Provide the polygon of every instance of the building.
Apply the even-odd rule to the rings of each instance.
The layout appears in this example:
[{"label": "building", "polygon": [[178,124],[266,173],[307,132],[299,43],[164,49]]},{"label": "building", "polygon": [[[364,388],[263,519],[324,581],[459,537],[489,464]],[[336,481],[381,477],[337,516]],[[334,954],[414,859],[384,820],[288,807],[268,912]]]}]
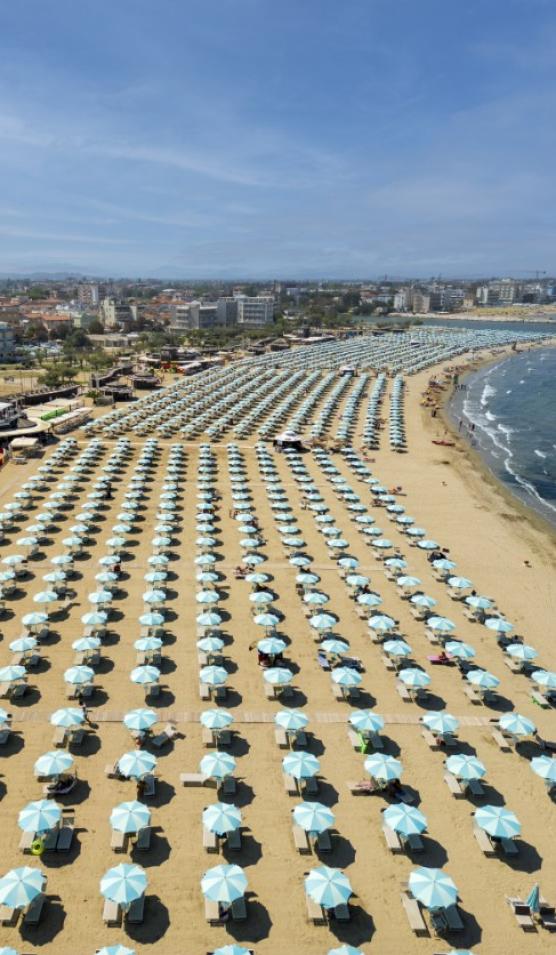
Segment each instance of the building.
[{"label": "building", "polygon": [[503,279],[489,282],[486,286],[481,286],[476,290],[477,302],[481,305],[498,306],[502,307],[512,305],[516,300],[516,285],[511,279]]},{"label": "building", "polygon": [[107,328],[115,328],[125,324],[137,321],[138,315],[138,307],[137,305],[119,301],[112,297],[106,297],[101,304],[101,317],[104,323]]},{"label": "building", "polygon": [[237,324],[238,318],[238,297],[227,296],[226,297],[222,297],[217,300],[217,316],[218,324],[225,327],[233,326]]},{"label": "building", "polygon": [[411,299],[411,290],[407,288],[401,288],[394,294],[393,305],[394,311],[399,312],[406,311],[409,307]]},{"label": "building", "polygon": [[428,294],[416,289],[411,289],[411,299],[410,303],[411,311],[415,314],[425,314],[429,312],[430,308],[430,297]]},{"label": "building", "polygon": [[202,304],[198,301],[194,301],[189,303],[183,303],[175,306],[174,312],[170,324],[170,329],[175,332],[184,334],[192,330],[205,330],[215,327],[220,324],[218,320],[218,309],[216,303],[206,304]]},{"label": "building", "polygon": [[445,286],[447,287],[439,287],[432,289],[429,294],[429,306],[431,311],[438,311],[449,312],[458,310],[462,308],[464,303],[465,295],[464,289],[455,287]]},{"label": "building", "polygon": [[86,283],[78,285],[78,303],[81,309],[96,309],[99,305],[99,288],[98,284],[92,283]]},{"label": "building", "polygon": [[236,300],[237,302],[237,321],[239,325],[256,326],[262,326],[272,324],[274,320],[274,314],[275,300],[273,296],[256,296],[252,297],[244,296],[238,296]]},{"label": "building", "polygon": [[15,344],[13,330],[6,322],[0,322],[0,362],[9,362],[15,360]]}]

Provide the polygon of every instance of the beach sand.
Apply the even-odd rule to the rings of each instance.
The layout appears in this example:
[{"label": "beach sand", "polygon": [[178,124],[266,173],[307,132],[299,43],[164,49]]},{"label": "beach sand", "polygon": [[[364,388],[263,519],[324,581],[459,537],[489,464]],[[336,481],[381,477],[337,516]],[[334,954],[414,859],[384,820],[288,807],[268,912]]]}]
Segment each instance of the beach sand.
[{"label": "beach sand", "polygon": [[[472,832],[472,801],[452,799],[443,780],[443,754],[429,751],[417,722],[424,708],[400,701],[393,674],[385,669],[309,510],[300,509],[300,495],[284,456],[274,457],[331,608],[340,618],[335,630],[365,663],[362,687],[375,712],[384,715],[386,752],[401,756],[404,782],[417,790],[428,824],[425,854],[413,858],[388,853],[381,828],[382,797],[352,797],[345,781],[364,778],[363,757],[350,747],[345,730],[349,706],[333,698],[329,676],[316,665],[314,639],[273,521],[252,445],[243,446],[255,509],[268,544],[262,548],[284,618],[279,629],[292,642],[285,656],[295,664],[296,701],[310,717],[311,751],[321,760],[321,798],[336,814],[334,852],[321,861],[346,870],[356,895],[350,925],[318,928],[308,923],[302,875],[320,860],[294,851],[290,812],[298,800],[284,793],[281,763],[284,753],[275,745],[272,718],[280,704],[265,699],[262,675],[249,645],[262,635],[250,618],[249,584],[232,576],[241,556],[237,523],[229,515],[231,501],[225,445],[216,445],[222,572],[231,694],[227,706],[235,716],[238,796],[246,829],[243,852],[226,857],[245,867],[250,895],[248,922],[212,928],[205,923],[199,881],[205,869],[225,859],[202,851],[201,809],[217,799],[215,789],[179,787],[179,772],[196,772],[202,754],[195,619],[195,503],[198,450],[189,444],[177,557],[173,562],[162,694],[157,704],[162,722],[175,718],[182,737],[159,753],[157,797],[150,801],[155,835],[151,852],[132,856],[149,874],[144,925],[122,930],[103,927],[99,879],[108,868],[125,859],[110,852],[109,812],[116,803],[135,796],[134,784],[105,779],[104,767],[133,746],[121,719],[126,710],[144,704],[141,689],[130,682],[151,537],[168,443],[164,442],[156,479],[147,489],[140,534],[133,534],[120,597],[114,601],[113,637],[103,653],[92,717],[99,725],[75,760],[81,782],[67,802],[75,807],[77,835],[70,855],[45,854],[39,864],[48,877],[49,904],[38,929],[2,928],[2,944],[47,955],[87,955],[103,945],[123,943],[144,954],[155,947],[158,955],[200,954],[235,940],[261,955],[291,951],[319,955],[343,941],[389,955],[400,952],[425,954],[472,946],[490,955],[522,950],[535,954],[552,950],[553,940],[545,929],[524,935],[505,902],[505,896],[525,896],[537,880],[547,898],[556,903],[556,852],[551,837],[555,806],[523,756],[498,750],[486,721],[513,707],[534,720],[543,736],[554,739],[554,717],[530,703],[527,678],[510,673],[493,634],[479,624],[471,624],[432,575],[425,554],[408,542],[381,508],[369,507],[379,527],[402,548],[425,590],[439,601],[438,609],[457,622],[457,635],[477,647],[477,661],[500,677],[501,710],[471,706],[456,670],[428,665],[433,648],[391,583],[311,454],[303,457],[361,568],[384,598],[383,609],[396,617],[418,660],[432,676],[432,709],[443,706],[462,719],[459,739],[487,765],[487,802],[506,803],[523,823],[521,851],[516,863],[483,858]],[[407,455],[390,452],[385,433],[371,467],[386,486],[403,485],[403,506],[449,552],[480,593],[490,594],[523,637],[539,651],[539,664],[556,670],[552,631],[556,608],[554,537],[488,480],[467,450],[435,446],[430,441],[444,426],[419,404],[430,371],[408,379],[406,393]],[[17,813],[28,800],[41,796],[32,768],[37,757],[53,745],[49,714],[65,703],[63,673],[73,662],[72,640],[79,637],[98,565],[142,442],[134,441],[134,451],[85,560],[77,562],[76,594],[57,628],[59,639],[44,648],[48,664],[28,681],[36,688],[22,704],[10,704],[16,737],[0,750],[2,841],[0,873],[30,861],[18,851]],[[400,889],[413,867],[421,864],[445,868],[458,886],[466,930],[446,940],[413,937],[400,902]],[[31,560],[21,599],[8,603],[14,614],[2,622],[1,663],[10,663],[9,642],[20,634],[20,618],[34,607],[32,602],[72,520],[70,515],[39,560]],[[4,504],[38,464],[7,465],[0,478],[0,504]],[[366,503],[369,493],[337,453],[334,462]],[[361,402],[354,446],[359,448],[366,401]],[[2,546],[2,555],[14,552],[16,535]]]}]

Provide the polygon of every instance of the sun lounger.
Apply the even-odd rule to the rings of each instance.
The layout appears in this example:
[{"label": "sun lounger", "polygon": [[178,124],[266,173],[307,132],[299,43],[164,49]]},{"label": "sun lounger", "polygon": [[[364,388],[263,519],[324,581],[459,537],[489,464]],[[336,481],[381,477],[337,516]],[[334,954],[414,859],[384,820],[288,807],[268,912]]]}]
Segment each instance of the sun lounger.
[{"label": "sun lounger", "polygon": [[410,852],[417,853],[424,852],[425,848],[422,838],[419,834],[411,834],[404,838],[404,845],[408,848]]},{"label": "sun lounger", "polygon": [[228,776],[224,778],[220,784],[221,794],[224,795],[235,795],[237,791],[237,780],[232,776]]},{"label": "sun lounger", "polygon": [[394,854],[399,854],[403,852],[403,847],[398,833],[391,829],[388,825],[384,824],[382,830],[385,838],[386,844],[390,852]]},{"label": "sun lounger", "polygon": [[332,683],[332,690],[334,698],[339,701],[343,701],[345,699],[344,694],[342,688],[339,684]]},{"label": "sun lounger", "polygon": [[233,851],[241,851],[242,845],[242,839],[241,828],[236,828],[238,829],[233,830],[226,835],[226,846],[228,850]]},{"label": "sun lounger", "polygon": [[405,912],[411,929],[416,936],[423,936],[428,935],[427,928],[422,916],[418,902],[405,892],[401,892],[401,897],[402,905]]},{"label": "sun lounger", "polygon": [[457,778],[447,771],[444,775],[444,779],[452,796],[455,798],[463,798],[465,794],[460,783]]},{"label": "sun lounger", "polygon": [[505,838],[501,838],[500,842],[500,846],[504,854],[508,857],[514,857],[519,854],[519,847],[513,839]]},{"label": "sun lounger", "polygon": [[396,686],[397,691],[401,698],[403,702],[412,702],[411,694],[409,690],[405,684],[397,681]]},{"label": "sun lounger", "polygon": [[154,683],[149,685],[145,686],[145,700],[159,696],[161,692],[161,687],[159,683]]},{"label": "sun lounger", "polygon": [[215,737],[211,729],[204,727],[202,729],[202,742],[205,747],[216,747],[218,742]]},{"label": "sun lounger", "polygon": [[346,784],[352,795],[356,796],[376,794],[381,789],[371,780],[364,780],[360,781],[348,781]]},{"label": "sun lounger", "polygon": [[150,741],[152,745],[158,748],[162,747],[166,743],[174,739],[178,732],[175,725],[168,723],[160,734],[153,736]]},{"label": "sun lounger", "polygon": [[211,925],[219,925],[224,924],[220,914],[219,903],[209,900],[205,898],[205,920]]},{"label": "sun lounger", "polygon": [[247,919],[247,911],[246,900],[244,896],[242,896],[232,902],[231,909],[231,916],[234,921],[243,921]]},{"label": "sun lounger", "polygon": [[76,746],[80,746],[82,743],[85,735],[85,731],[80,728],[74,730],[69,733],[68,744],[71,747]]},{"label": "sun lounger", "polygon": [[138,851],[149,851],[151,846],[151,842],[152,830],[150,826],[146,826],[138,831],[134,848]]},{"label": "sun lounger", "polygon": [[199,693],[201,700],[206,701],[210,700],[210,688],[207,684],[201,683],[199,685]]},{"label": "sun lounger", "polygon": [[218,853],[218,841],[217,837],[215,833],[203,827],[202,834],[202,840],[203,848],[206,852],[211,853]]},{"label": "sun lounger", "polygon": [[474,705],[483,705],[483,699],[479,692],[473,686],[469,685],[465,685],[463,688],[464,693],[468,698]]},{"label": "sun lounger", "polygon": [[457,906],[454,904],[444,909],[442,913],[446,924],[447,932],[461,932],[464,928],[464,924],[460,916]]},{"label": "sun lounger", "polygon": [[310,848],[308,840],[307,832],[302,828],[299,825],[293,824],[292,829],[293,838],[295,847],[300,854],[310,854]]},{"label": "sun lounger", "polygon": [[23,831],[19,843],[19,850],[24,853],[30,853],[32,844],[36,838],[36,834],[33,832],[27,832]]},{"label": "sun lounger", "polygon": [[518,925],[521,928],[525,931],[534,931],[535,927],[534,922],[531,916],[530,907],[520,900],[512,898],[507,898],[508,903],[512,909]]},{"label": "sun lounger", "polygon": [[332,852],[332,844],[331,835],[329,830],[325,830],[317,835],[316,845],[319,853],[328,853]]},{"label": "sun lounger", "polygon": [[219,686],[214,689],[214,699],[217,701],[223,701],[226,699],[228,691],[228,686]]},{"label": "sun lounger", "polygon": [[394,661],[389,657],[383,654],[382,653],[381,658],[382,662],[388,671],[395,671],[396,667]]},{"label": "sun lounger", "polygon": [[156,792],[156,778],[151,774],[147,774],[143,779],[142,796],[146,798],[153,797]]},{"label": "sun lounger", "polygon": [[532,689],[531,692],[531,701],[543,708],[549,708],[550,705],[547,699],[537,690]]},{"label": "sun lounger", "polygon": [[10,726],[0,730],[0,745],[5,745],[9,738],[11,731]]},{"label": "sun lounger", "polygon": [[342,922],[346,922],[350,921],[350,913],[349,906],[346,902],[346,904],[341,904],[336,906],[333,911],[334,917],[337,921]]},{"label": "sun lounger", "polygon": [[294,796],[298,796],[298,790],[296,781],[293,776],[286,773],[282,773],[283,777],[284,787],[287,795]]},{"label": "sun lounger", "polygon": [[313,922],[314,925],[325,925],[327,920],[322,907],[311,899],[307,894],[306,899],[307,911],[309,920]]},{"label": "sun lounger", "polygon": [[41,893],[31,902],[23,918],[24,925],[38,925],[40,921],[45,901],[45,896]]},{"label": "sun lounger", "polygon": [[103,920],[107,927],[113,927],[121,925],[121,911],[118,904],[107,899],[104,901],[103,914]]},{"label": "sun lounger", "polygon": [[494,857],[496,853],[494,848],[486,832],[478,826],[474,825],[473,832],[475,838],[481,850],[486,857]]},{"label": "sun lounger", "polygon": [[129,840],[129,835],[125,833],[115,830],[113,830],[111,836],[110,847],[114,852],[119,853],[127,852]]},{"label": "sun lounger", "polygon": [[64,727],[57,727],[53,735],[53,744],[56,748],[65,747],[66,743],[67,731]]},{"label": "sun lounger", "polygon": [[319,790],[319,784],[318,777],[314,776],[304,778],[303,783],[303,791],[304,795],[314,795],[318,794]]},{"label": "sun lounger", "polygon": [[287,735],[285,730],[281,727],[277,727],[274,733],[277,746],[282,749],[289,749],[289,744]]},{"label": "sun lounger", "polygon": [[290,736],[292,747],[298,747],[303,748],[307,746],[307,738],[306,733],[302,730],[300,730]]},{"label": "sun lounger", "polygon": [[131,924],[139,924],[143,922],[144,918],[144,911],[145,897],[144,894],[132,902],[127,912],[126,921]]},{"label": "sun lounger", "polygon": [[546,928],[550,931],[556,930],[556,907],[541,902],[539,910],[539,918],[543,927]]},{"label": "sun lounger", "polygon": [[0,906],[0,924],[3,926],[11,926],[15,925],[19,917],[20,911],[19,909],[14,909],[4,905]]},{"label": "sun lounger", "polygon": [[201,773],[182,773],[180,776],[180,783],[185,787],[193,787],[215,785],[215,781],[213,778]]},{"label": "sun lounger", "polygon": [[475,797],[480,797],[484,796],[484,788],[479,780],[472,779],[466,781],[465,784],[466,789]]},{"label": "sun lounger", "polygon": [[119,774],[117,768],[117,764],[115,763],[113,764],[106,764],[104,771],[106,778],[117,778]]},{"label": "sun lounger", "polygon": [[431,731],[424,727],[421,732],[422,737],[424,738],[427,744],[432,751],[437,751],[441,748],[438,740]]},{"label": "sun lounger", "polygon": [[75,816],[73,810],[68,810],[63,813],[60,827],[58,831],[55,846],[56,852],[65,852],[70,850],[73,840],[75,821]]}]

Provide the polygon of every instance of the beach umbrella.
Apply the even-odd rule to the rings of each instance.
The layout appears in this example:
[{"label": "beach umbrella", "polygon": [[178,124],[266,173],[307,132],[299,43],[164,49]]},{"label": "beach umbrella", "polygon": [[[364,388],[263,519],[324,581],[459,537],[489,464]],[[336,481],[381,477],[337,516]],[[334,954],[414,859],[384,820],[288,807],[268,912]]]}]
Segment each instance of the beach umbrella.
[{"label": "beach umbrella", "polygon": [[56,751],[50,751],[40,756],[36,761],[34,765],[34,772],[37,777],[56,777],[70,770],[74,763],[74,759],[72,755],[67,752],[55,750]]},{"label": "beach umbrella", "polygon": [[254,617],[254,623],[260,626],[270,629],[275,628],[280,621],[280,618],[274,613],[264,612],[266,613],[259,614]]},{"label": "beach umbrella", "polygon": [[421,580],[416,577],[407,575],[403,575],[398,577],[396,581],[397,585],[404,587],[415,587],[421,585]]},{"label": "beach umbrella", "polygon": [[15,682],[22,679],[26,676],[26,670],[24,666],[18,665],[10,665],[0,668],[0,683],[8,683]]},{"label": "beach umbrella", "polygon": [[5,725],[11,720],[11,714],[1,707],[0,708],[0,726]]},{"label": "beach umbrella", "polygon": [[[122,945],[117,944],[112,946],[103,947],[103,948],[97,951],[97,955],[136,955],[135,950],[130,949]],[[1,949],[0,954],[1,955]]]},{"label": "beach umbrella", "polygon": [[381,605],[383,601],[381,597],[377,594],[373,593],[363,593],[358,595],[357,599],[357,603],[362,606],[369,607],[376,607]]},{"label": "beach umbrella", "polygon": [[506,652],[514,659],[524,662],[532,660],[538,656],[538,652],[533,647],[519,643],[514,643],[506,646]]},{"label": "beach umbrella", "polygon": [[289,558],[289,562],[292,566],[299,567],[307,567],[311,565],[311,560],[309,557],[302,555],[295,555]]},{"label": "beach umbrella", "polygon": [[426,713],[422,718],[423,724],[432,732],[441,735],[455,732],[459,726],[459,721],[457,718],[445,711]]},{"label": "beach umbrella", "polygon": [[216,604],[220,600],[220,596],[216,591],[212,590],[201,590],[196,595],[196,602],[200,604],[205,605]]},{"label": "beach umbrella", "polygon": [[445,558],[441,558],[433,561],[432,565],[435,569],[443,571],[449,571],[455,569],[456,565],[455,561]]},{"label": "beach umbrella", "polygon": [[319,613],[309,617],[309,624],[313,629],[322,630],[330,630],[337,621],[337,618],[333,615],[329,613]]},{"label": "beach umbrella", "polygon": [[158,627],[164,625],[164,617],[161,613],[157,612],[150,611],[143,614],[139,617],[139,622],[141,626],[150,627]]},{"label": "beach umbrella", "polygon": [[124,753],[118,761],[117,766],[119,772],[124,776],[128,778],[140,779],[154,771],[157,763],[156,757],[146,751],[140,750]]},{"label": "beach umbrella", "polygon": [[502,715],[498,721],[499,727],[504,731],[516,737],[533,735],[536,731],[536,726],[531,720],[520,714],[515,712]]},{"label": "beach umbrella", "polygon": [[551,787],[556,781],[556,757],[541,756],[540,757],[536,757],[531,760],[531,767],[535,773],[545,780]]},{"label": "beach umbrella", "polygon": [[141,685],[147,685],[157,683],[160,677],[160,671],[157,667],[150,665],[140,665],[133,669],[130,674],[130,680],[136,684]]},{"label": "beach umbrella", "polygon": [[15,653],[26,653],[34,649],[37,644],[37,640],[33,637],[29,636],[25,636],[12,641],[9,645],[10,650]]},{"label": "beach umbrella", "polygon": [[333,682],[343,687],[350,687],[359,686],[362,681],[362,676],[358,671],[348,667],[338,667],[334,669],[333,668],[331,676]]},{"label": "beach umbrella", "polygon": [[486,769],[483,763],[474,756],[463,754],[455,754],[447,758],[445,765],[447,770],[459,779],[468,780],[481,779],[486,773]]},{"label": "beach umbrella", "polygon": [[196,574],[196,580],[201,583],[206,584],[215,583],[220,580],[220,576],[217,572],[211,571],[202,571]]},{"label": "beach umbrella", "polygon": [[479,669],[472,669],[466,675],[466,679],[472,684],[483,690],[493,689],[499,685],[500,681],[496,676],[487,671]]},{"label": "beach umbrella", "polygon": [[242,563],[251,566],[255,566],[259,565],[264,562],[266,558],[259,554],[255,554],[251,553],[243,557]]},{"label": "beach umbrella", "polygon": [[402,803],[397,803],[389,806],[384,810],[383,815],[384,822],[394,831],[399,833],[404,836],[409,836],[415,834],[419,834],[425,831],[427,827],[426,816],[415,807]]},{"label": "beach umbrella", "polygon": [[134,648],[141,652],[153,652],[159,650],[162,646],[162,640],[158,637],[148,636],[140,638],[134,642]]},{"label": "beach umbrella", "polygon": [[352,557],[346,556],[342,557],[338,560],[338,564],[342,569],[350,571],[351,570],[355,570],[359,565],[359,559]]},{"label": "beach umbrella", "polygon": [[212,753],[209,753],[201,759],[199,766],[199,770],[202,774],[220,779],[232,774],[236,766],[236,759],[230,754],[216,750]]},{"label": "beach umbrella", "polygon": [[378,753],[374,753],[366,757],[364,764],[365,771],[375,779],[387,782],[395,779],[399,779],[403,771],[402,763],[394,757]]},{"label": "beach umbrella", "polygon": [[62,812],[61,807],[54,802],[48,799],[44,799],[28,803],[19,813],[18,822],[19,827],[25,832],[30,832],[40,834],[52,830],[59,824]]},{"label": "beach umbrella", "polygon": [[420,548],[426,550],[435,550],[440,546],[436,541],[429,539],[419,540],[417,546]]},{"label": "beach umbrella", "polygon": [[383,717],[368,710],[355,710],[349,714],[349,721],[356,730],[361,733],[376,733],[381,731],[384,727],[384,721]]},{"label": "beach umbrella", "polygon": [[329,602],[330,598],[329,596],[323,593],[316,591],[311,591],[304,594],[303,601],[307,604],[313,606],[322,606]]},{"label": "beach umbrella", "polygon": [[216,653],[224,647],[224,642],[220,637],[212,636],[206,636],[206,637],[199,639],[196,644],[198,648],[204,653]]},{"label": "beach umbrella", "polygon": [[290,709],[292,710],[281,710],[276,713],[274,717],[274,722],[279,726],[288,732],[296,732],[302,729],[308,724],[309,720],[305,714],[298,710]]},{"label": "beach umbrella", "polygon": [[383,647],[386,654],[393,656],[402,657],[409,656],[412,651],[411,647],[408,643],[401,639],[396,640],[388,640],[384,642]]},{"label": "beach umbrella", "polygon": [[14,949],[15,948],[2,946],[1,948],[0,946],[0,955],[19,955],[19,953]]},{"label": "beach umbrella", "polygon": [[222,622],[222,615],[212,609],[211,611],[205,611],[199,614],[196,618],[197,624],[202,627],[218,627]]},{"label": "beach umbrella", "polygon": [[81,653],[95,650],[99,648],[101,644],[99,637],[90,636],[80,638],[72,642],[72,648]]},{"label": "beach umbrella", "polygon": [[93,612],[88,612],[82,615],[81,621],[85,626],[94,627],[102,627],[107,623],[108,615],[103,611],[91,611]]},{"label": "beach umbrella", "polygon": [[556,689],[556,672],[554,671],[537,670],[532,673],[532,679],[539,685],[550,690]]},{"label": "beach umbrella", "polygon": [[293,678],[293,673],[287,667],[272,667],[263,671],[263,680],[273,686],[284,686],[290,683]]},{"label": "beach umbrella", "polygon": [[413,688],[423,688],[431,684],[431,677],[424,671],[416,667],[411,667],[400,670],[398,674],[399,679],[407,686]]},{"label": "beach umbrella", "polygon": [[344,944],[336,948],[332,949],[328,951],[327,955],[364,955],[361,949],[360,949],[348,944]]},{"label": "beach umbrella", "polygon": [[517,817],[514,813],[503,806],[486,805],[477,809],[474,814],[475,823],[490,835],[497,838],[507,838],[511,839],[520,834],[521,830],[521,825]]},{"label": "beach umbrella", "polygon": [[437,605],[437,600],[425,594],[418,594],[410,597],[410,601],[413,605],[427,609],[431,609],[433,607]]},{"label": "beach umbrella", "polygon": [[64,678],[65,682],[71,685],[82,685],[92,683],[96,674],[93,669],[87,666],[81,666],[77,665],[70,668],[64,672]]},{"label": "beach umbrella", "polygon": [[4,571],[0,572],[0,583],[5,584],[3,583],[8,583],[16,579],[16,574],[14,570],[9,569]]},{"label": "beach umbrella", "polygon": [[453,589],[467,589],[473,586],[471,581],[464,577],[458,576],[448,577],[447,584]]},{"label": "beach umbrella", "polygon": [[102,590],[100,591],[91,593],[88,597],[89,602],[95,605],[100,605],[108,603],[112,601],[113,596],[111,592],[107,590]]},{"label": "beach umbrella", "polygon": [[270,603],[274,599],[274,595],[269,591],[257,591],[249,594],[249,599],[252,603],[259,604],[266,604]]},{"label": "beach umbrella", "polygon": [[210,709],[203,711],[200,715],[200,721],[203,726],[212,730],[217,730],[225,728],[233,722],[234,718],[230,713],[222,709]]},{"label": "beach umbrella", "polygon": [[369,618],[368,625],[372,630],[385,632],[393,629],[396,625],[395,620],[387,615],[379,614],[380,615],[375,615]]},{"label": "beach umbrella", "polygon": [[319,772],[320,766],[319,761],[313,754],[301,750],[290,753],[283,758],[282,764],[284,772],[292,776],[296,779],[300,779],[313,777]]},{"label": "beach umbrella", "polygon": [[201,880],[201,890],[206,898],[213,901],[229,904],[243,896],[247,886],[247,879],[243,870],[240,866],[233,864],[222,864],[211,868],[206,871]]},{"label": "beach umbrella", "polygon": [[372,546],[378,549],[390,549],[393,545],[392,541],[386,538],[378,538],[372,542]]},{"label": "beach umbrella", "polygon": [[100,891],[105,898],[117,903],[125,909],[129,907],[133,901],[137,900],[144,894],[148,883],[147,876],[143,868],[135,864],[123,863],[108,870],[100,880]]},{"label": "beach umbrella", "polygon": [[199,675],[201,683],[211,686],[217,686],[225,684],[228,677],[228,672],[223,667],[211,665],[201,668]]},{"label": "beach umbrella", "polygon": [[132,801],[122,802],[113,809],[110,816],[110,823],[113,830],[125,833],[136,833],[150,824],[151,814],[150,809],[139,801],[134,800]]},{"label": "beach umbrella", "polygon": [[335,817],[333,812],[326,806],[319,802],[302,802],[294,808],[293,815],[294,822],[307,832],[314,833],[320,833],[330,828],[335,823]]},{"label": "beach umbrella", "polygon": [[424,528],[412,526],[410,526],[406,532],[408,536],[415,537],[420,537],[422,538],[426,536],[426,532]]},{"label": "beach umbrella", "polygon": [[44,613],[38,612],[32,612],[23,616],[22,621],[23,626],[30,628],[32,627],[41,626],[48,622],[48,615]]},{"label": "beach umbrella", "polygon": [[440,633],[448,633],[452,632],[456,629],[456,625],[452,621],[447,618],[438,616],[433,616],[428,619],[426,623],[427,628]]},{"label": "beach umbrella", "polygon": [[349,651],[349,644],[343,640],[334,638],[324,639],[320,645],[320,649],[324,650],[327,653],[337,655],[341,655]]},{"label": "beach umbrella", "polygon": [[492,601],[488,598],[481,596],[473,596],[465,597],[465,602],[475,610],[484,610],[489,609],[492,605]]},{"label": "beach umbrella", "polygon": [[308,896],[316,903],[327,909],[334,908],[338,905],[345,904],[353,893],[348,877],[340,870],[325,866],[321,866],[311,870],[305,878],[305,889]]},{"label": "beach umbrella", "polygon": [[99,565],[105,567],[112,567],[119,563],[120,558],[115,555],[106,555],[98,559]]},{"label": "beach umbrella", "polygon": [[459,641],[448,641],[445,645],[445,650],[450,656],[461,659],[472,659],[476,654],[475,649],[469,644]]},{"label": "beach umbrella", "polygon": [[275,637],[266,637],[257,642],[257,649],[264,654],[275,655],[283,652],[286,648],[286,643],[282,639]]},{"label": "beach umbrella", "polygon": [[142,598],[143,602],[147,604],[158,604],[163,603],[166,599],[166,595],[164,591],[159,589],[153,589],[147,591],[143,593]]},{"label": "beach umbrella", "polygon": [[218,802],[208,806],[203,810],[202,817],[203,825],[208,831],[213,832],[220,836],[232,831],[236,830],[241,826],[242,820],[241,810],[234,805]]},{"label": "beach umbrella", "polygon": [[407,568],[407,561],[402,558],[390,558],[384,561],[385,566],[392,570],[403,570]]},{"label": "beach umbrella", "polygon": [[363,587],[368,585],[370,581],[369,577],[359,574],[351,574],[346,577],[346,583],[351,587]]},{"label": "beach umbrella", "polygon": [[58,727],[69,728],[80,725],[84,722],[84,714],[81,709],[74,707],[67,707],[56,710],[51,716],[50,721],[51,725]]},{"label": "beach umbrella", "polygon": [[9,567],[16,567],[25,561],[25,556],[20,554],[13,554],[2,558],[1,563]]},{"label": "beach umbrella", "polygon": [[435,868],[421,867],[411,872],[408,881],[408,887],[414,898],[429,909],[447,908],[455,903],[457,899],[457,889],[452,879],[440,869]]},{"label": "beach umbrella", "polygon": [[16,909],[26,908],[43,891],[44,883],[44,876],[41,870],[26,866],[22,866],[11,870],[0,879],[0,905]]},{"label": "beach umbrella", "polygon": [[498,633],[508,633],[513,629],[513,625],[508,621],[503,618],[497,617],[491,617],[484,622],[488,629]]},{"label": "beach umbrella", "polygon": [[529,907],[530,911],[533,913],[538,913],[540,908],[540,888],[537,882],[533,887],[526,899],[524,904]]},{"label": "beach umbrella", "polygon": [[234,944],[225,945],[213,951],[212,955],[252,955],[252,950],[246,949],[245,947]]},{"label": "beach umbrella", "polygon": [[56,570],[43,575],[42,579],[49,584],[53,584],[62,583],[67,580],[67,575],[64,571]]},{"label": "beach umbrella", "polygon": [[123,719],[123,723],[130,731],[139,732],[143,732],[151,728],[158,720],[158,716],[155,711],[147,708],[137,708],[126,713]]},{"label": "beach umbrella", "polygon": [[271,576],[269,574],[261,572],[256,572],[246,575],[246,579],[250,584],[260,585],[266,583],[271,580]]},{"label": "beach umbrella", "polygon": [[55,592],[51,591],[44,591],[34,595],[33,600],[35,603],[42,604],[49,604],[54,602],[58,600],[58,596]]}]

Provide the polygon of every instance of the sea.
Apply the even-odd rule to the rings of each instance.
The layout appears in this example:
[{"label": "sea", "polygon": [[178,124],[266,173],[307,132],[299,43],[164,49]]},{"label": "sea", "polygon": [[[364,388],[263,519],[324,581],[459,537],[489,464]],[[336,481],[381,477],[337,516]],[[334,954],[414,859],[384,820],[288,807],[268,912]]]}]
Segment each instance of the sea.
[{"label": "sea", "polygon": [[[447,409],[463,435],[469,439],[493,474],[519,499],[556,527],[556,347],[542,347],[534,350],[518,353],[487,366],[465,377],[463,390],[456,391]],[[534,330],[545,331],[545,326]],[[556,324],[551,324],[556,333]]]}]

